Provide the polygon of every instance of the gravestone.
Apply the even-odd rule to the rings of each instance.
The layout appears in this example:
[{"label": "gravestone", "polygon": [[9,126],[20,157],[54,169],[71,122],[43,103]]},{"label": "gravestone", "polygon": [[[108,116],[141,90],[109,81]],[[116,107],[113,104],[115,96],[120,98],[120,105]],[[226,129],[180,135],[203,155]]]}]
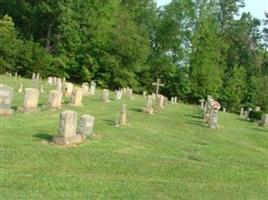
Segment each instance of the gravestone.
[{"label": "gravestone", "polygon": [[121,100],[122,98],[122,90],[116,90],[115,93],[115,99],[117,100]]},{"label": "gravestone", "polygon": [[48,81],[46,82],[50,85],[53,85],[53,78],[52,77],[48,77]]},{"label": "gravestone", "polygon": [[78,135],[79,133],[82,137],[84,139],[92,135],[93,131],[94,121],[95,121],[95,117],[90,115],[84,115],[80,117],[79,127],[78,130]]},{"label": "gravestone", "polygon": [[76,86],[73,90],[72,95],[72,100],[71,104],[74,106],[81,106],[82,104],[83,93],[83,89],[81,88],[77,88]]},{"label": "gravestone", "polygon": [[44,86],[42,84],[39,89],[40,93],[45,93],[44,88]]},{"label": "gravestone", "polygon": [[258,106],[256,106],[255,109],[255,111],[259,112],[260,110],[261,112],[261,108]]},{"label": "gravestone", "polygon": [[76,112],[69,110],[68,110],[61,113],[60,114],[59,132],[59,136],[57,136],[53,138],[53,142],[58,145],[64,145],[77,144],[82,142],[83,140],[82,135],[80,134],[76,134],[77,124],[77,116]]},{"label": "gravestone", "polygon": [[67,96],[71,96],[73,91],[73,84],[68,82],[67,81],[64,85],[64,95]]},{"label": "gravestone", "polygon": [[90,86],[90,93],[91,95],[95,95],[96,85],[97,84],[93,81],[91,81]]},{"label": "gravestone", "polygon": [[142,109],[143,111],[144,112],[149,114],[153,114],[153,99],[152,95],[148,95],[147,98],[146,107]]},{"label": "gravestone", "polygon": [[174,104],[177,104],[177,97],[174,97]]},{"label": "gravestone", "polygon": [[122,107],[119,119],[117,125],[117,126],[126,125],[127,123],[127,111],[126,104],[123,104]]},{"label": "gravestone", "polygon": [[24,102],[23,107],[23,111],[26,112],[30,112],[36,110],[38,105],[39,91],[38,89],[32,88],[26,88],[25,91]]},{"label": "gravestone", "polygon": [[241,108],[240,111],[240,117],[243,117],[245,113],[244,112],[244,108]]},{"label": "gravestone", "polygon": [[16,71],[15,76],[15,82],[17,80],[18,74]]},{"label": "gravestone", "polygon": [[56,87],[57,83],[57,77],[53,77],[53,85],[55,85]]},{"label": "gravestone", "polygon": [[123,94],[126,94],[127,92],[127,88],[123,88]]},{"label": "gravestone", "polygon": [[13,111],[11,108],[11,105],[13,97],[13,89],[10,87],[9,86],[0,84],[0,114],[1,116],[10,115],[14,112]]},{"label": "gravestone", "polygon": [[103,89],[102,97],[102,101],[106,102],[106,103],[110,102],[109,97],[109,90],[107,89]]},{"label": "gravestone", "polygon": [[218,111],[220,110],[221,106],[217,101],[213,100],[212,102],[211,100],[210,107],[209,123],[209,128],[213,129],[217,129],[218,127]]},{"label": "gravestone", "polygon": [[48,107],[51,108],[59,108],[57,109],[61,108],[62,96],[62,92],[61,92],[57,90],[53,90],[49,92]]},{"label": "gravestone", "polygon": [[261,122],[258,124],[261,126],[268,127],[268,114],[263,114],[262,117]]},{"label": "gravestone", "polygon": [[57,78],[56,84],[56,88],[58,91],[62,91],[62,82],[61,78]]},{"label": "gravestone", "polygon": [[223,110],[224,114],[226,112],[226,108],[224,106]]},{"label": "gravestone", "polygon": [[18,89],[18,93],[22,93],[23,89],[23,84],[21,82],[20,85]]},{"label": "gravestone", "polygon": [[167,97],[165,97],[164,100],[164,106],[167,106],[169,102]]},{"label": "gravestone", "polygon": [[36,74],[34,73],[32,73],[32,80],[33,82],[36,78]]},{"label": "gravestone", "polygon": [[157,100],[158,98],[157,106],[160,108],[164,108],[164,103],[165,97],[162,95],[158,95],[158,96]]},{"label": "gravestone", "polygon": [[133,100],[134,100],[133,93],[133,89],[129,88],[128,89],[127,94],[130,99]]},{"label": "gravestone", "polygon": [[90,94],[89,88],[89,84],[88,83],[84,83],[82,84],[83,94],[85,96],[89,96]]},{"label": "gravestone", "polygon": [[143,96],[146,100],[147,96],[147,92],[145,91],[143,91]]},{"label": "gravestone", "polygon": [[205,101],[204,99],[200,99],[199,101],[201,105],[200,104],[201,109],[204,109],[204,105]]},{"label": "gravestone", "polygon": [[35,80],[36,79],[38,81],[40,81],[40,74],[38,73],[37,72]]}]

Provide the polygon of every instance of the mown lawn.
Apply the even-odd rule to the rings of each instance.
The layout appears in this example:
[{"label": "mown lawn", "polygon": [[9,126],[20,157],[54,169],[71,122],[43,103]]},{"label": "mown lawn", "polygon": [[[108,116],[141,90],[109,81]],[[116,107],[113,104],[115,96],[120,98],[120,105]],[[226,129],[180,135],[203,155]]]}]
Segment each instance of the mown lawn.
[{"label": "mown lawn", "polygon": [[[50,144],[51,138],[58,134],[59,111],[49,111],[43,108],[34,113],[26,114],[15,112],[13,116],[0,118],[0,199],[142,199],[213,199],[268,199],[268,129],[246,121],[233,114],[225,113],[219,113],[219,129],[215,131],[209,129],[202,122],[200,109],[196,106],[181,104],[169,105],[163,110],[156,111],[154,115],[150,116],[139,111],[145,104],[144,98],[140,96],[135,96],[135,100],[131,101],[126,97],[121,101],[113,101],[107,104],[100,102],[100,89],[95,97],[87,97],[83,99],[84,106],[77,108],[66,105],[61,110],[71,109],[75,110],[81,115],[86,113],[96,116],[96,121],[94,129],[95,136],[81,145],[67,148],[62,148]],[[129,123],[126,127],[115,128],[114,122],[118,117],[122,102],[128,105]],[[15,88],[22,82],[26,85],[31,86],[31,80],[14,81],[14,77],[0,76],[1,83],[9,85]],[[23,104],[23,94],[15,93],[13,104],[15,109]],[[40,106],[46,103],[48,93],[41,95]],[[111,93],[112,99],[115,94]]]}]

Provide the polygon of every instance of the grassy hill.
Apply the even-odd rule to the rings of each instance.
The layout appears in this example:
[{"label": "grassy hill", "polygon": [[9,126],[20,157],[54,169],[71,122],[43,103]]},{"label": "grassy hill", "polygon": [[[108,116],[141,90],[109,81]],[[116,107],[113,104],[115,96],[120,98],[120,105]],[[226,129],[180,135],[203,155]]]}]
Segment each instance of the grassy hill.
[{"label": "grassy hill", "polygon": [[[59,114],[61,110],[55,111],[42,110],[29,114],[15,112],[11,117],[0,117],[0,199],[162,199],[237,199],[268,199],[268,129],[246,121],[233,114],[225,113],[219,113],[219,129],[215,131],[211,130],[202,122],[200,109],[196,106],[181,104],[169,105],[163,110],[158,110],[152,116],[139,112],[145,104],[144,97],[136,95],[133,101],[125,97],[122,101],[114,101],[106,104],[100,101],[100,89],[95,97],[87,97],[83,99],[84,106],[78,108],[65,105],[62,110],[71,109],[76,111],[81,115],[86,113],[96,116],[96,121],[94,129],[95,136],[79,146],[65,148],[54,146],[49,143],[52,137],[58,134]],[[115,128],[114,122],[118,117],[122,103],[126,103],[128,107],[129,123],[126,127]],[[31,80],[23,79],[15,82],[13,77],[0,76],[1,83],[9,85],[16,89],[22,81],[26,86],[31,86]],[[15,93],[13,101],[14,108],[22,105],[23,99],[23,94]],[[40,105],[46,104],[48,93],[41,95]],[[46,92],[50,89],[45,87]]]}]

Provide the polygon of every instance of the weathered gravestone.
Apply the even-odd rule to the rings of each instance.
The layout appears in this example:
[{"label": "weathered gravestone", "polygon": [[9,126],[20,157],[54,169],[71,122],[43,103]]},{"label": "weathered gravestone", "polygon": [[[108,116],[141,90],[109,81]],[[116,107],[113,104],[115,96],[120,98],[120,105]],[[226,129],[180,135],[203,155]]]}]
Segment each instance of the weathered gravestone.
[{"label": "weathered gravestone", "polygon": [[90,86],[90,93],[91,95],[95,95],[96,85],[97,84],[93,81],[91,81]]},{"label": "weathered gravestone", "polygon": [[204,109],[204,105],[205,101],[204,99],[200,99],[199,101],[201,105],[200,104],[201,109]]},{"label": "weathered gravestone", "polygon": [[52,77],[48,77],[47,83],[49,84],[47,85],[52,85],[53,83],[53,78]]},{"label": "weathered gravestone", "polygon": [[85,96],[89,96],[90,95],[89,84],[88,83],[84,83],[82,84],[83,94]]},{"label": "weathered gravestone", "polygon": [[30,112],[36,110],[38,105],[39,91],[38,89],[32,88],[26,88],[25,91],[24,99],[23,110],[25,112]]},{"label": "weathered gravestone", "polygon": [[262,117],[261,122],[258,124],[261,126],[268,127],[268,114],[263,114]]},{"label": "weathered gravestone", "polygon": [[76,134],[77,124],[77,116],[76,112],[69,110],[65,111],[60,114],[59,133],[59,136],[57,136],[53,138],[53,142],[58,145],[64,145],[77,144],[82,142],[83,140],[82,135],[80,134]]},{"label": "weathered gravestone", "polygon": [[61,92],[57,90],[53,90],[49,92],[48,107],[51,108],[61,108],[62,96],[62,92]]},{"label": "weathered gravestone", "polygon": [[40,93],[45,93],[44,89],[44,85],[41,85],[39,89]]},{"label": "weathered gravestone", "polygon": [[106,103],[110,102],[109,97],[109,90],[107,89],[103,89],[102,97],[102,101],[106,102]]},{"label": "weathered gravestone", "polygon": [[83,90],[84,89],[75,87],[73,90],[72,95],[72,100],[71,104],[74,106],[81,106],[82,104],[83,94]]},{"label": "weathered gravestone", "polygon": [[164,100],[164,106],[167,106],[169,102],[167,97],[165,97]]},{"label": "weathered gravestone", "polygon": [[153,99],[152,95],[148,95],[147,98],[146,107],[142,109],[143,111],[144,112],[149,114],[153,114]]},{"label": "weathered gravestone", "polygon": [[147,96],[147,92],[145,91],[143,91],[143,96],[146,100]]},{"label": "weathered gravestone", "polygon": [[65,82],[64,87],[64,95],[67,96],[71,96],[73,91],[73,84],[68,82]]},{"label": "weathered gravestone", "polygon": [[126,104],[123,104],[122,107],[118,122],[117,121],[117,126],[126,125],[127,123],[127,111]]},{"label": "weathered gravestone", "polygon": [[255,107],[255,111],[259,112],[260,110],[261,112],[261,107],[257,106]]},{"label": "weathered gravestone", "polygon": [[245,113],[244,112],[244,108],[241,108],[240,111],[240,117],[243,117]]},{"label": "weathered gravestone", "polygon": [[13,89],[10,87],[9,86],[0,84],[0,115],[4,116],[5,115],[11,115],[13,112],[12,108],[11,110],[11,105],[13,97]]},{"label": "weathered gravestone", "polygon": [[93,129],[95,118],[94,116],[88,115],[84,115],[80,117],[80,120],[78,130],[78,135],[79,133],[82,137],[84,139],[92,135]]},{"label": "weathered gravestone", "polygon": [[20,85],[18,89],[18,93],[22,93],[23,89],[23,84],[21,82]]},{"label": "weathered gravestone", "polygon": [[220,110],[221,106],[217,101],[212,101],[210,107],[209,123],[209,128],[213,129],[217,129],[218,127],[218,111]]},{"label": "weathered gravestone", "polygon": [[117,100],[121,100],[122,98],[122,90],[116,90],[115,93],[115,99]]},{"label": "weathered gravestone", "polygon": [[162,95],[158,95],[157,100],[158,98],[157,106],[160,108],[164,108],[164,103],[165,97]]},{"label": "weathered gravestone", "polygon": [[62,82],[61,78],[58,78],[56,82],[56,88],[58,91],[62,91]]}]

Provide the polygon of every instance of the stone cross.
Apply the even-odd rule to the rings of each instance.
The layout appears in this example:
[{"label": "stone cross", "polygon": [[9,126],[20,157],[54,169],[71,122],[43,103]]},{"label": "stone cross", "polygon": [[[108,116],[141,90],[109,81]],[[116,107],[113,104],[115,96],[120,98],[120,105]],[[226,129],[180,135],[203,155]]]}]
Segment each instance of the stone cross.
[{"label": "stone cross", "polygon": [[24,112],[30,112],[35,110],[36,108],[37,110],[38,102],[39,94],[39,90],[34,88],[26,88],[25,91],[24,102],[23,106],[24,108]]},{"label": "stone cross", "polygon": [[[158,97],[159,94],[159,90],[161,86],[164,86],[165,85],[160,83],[160,79],[158,77],[157,82],[152,83],[153,86],[156,86],[156,93],[155,94],[156,94],[156,97]],[[157,98],[156,98],[156,101],[157,101]],[[157,102],[156,102],[157,103]]]},{"label": "stone cross", "polygon": [[83,89],[81,88],[74,88],[72,94],[72,103],[70,103],[74,106],[81,106],[82,104],[83,93]]},{"label": "stone cross", "polygon": [[83,140],[84,139],[92,135],[93,129],[95,118],[94,116],[88,115],[84,115],[80,117],[80,121],[78,129],[78,134],[82,135]]},{"label": "stone cross", "polygon": [[49,92],[48,107],[51,108],[61,108],[62,96],[62,92],[57,90],[53,90]]},{"label": "stone cross", "polygon": [[11,110],[11,105],[13,97],[13,89],[10,87],[9,86],[0,84],[0,115],[11,115],[13,112],[12,108]]},{"label": "stone cross", "polygon": [[148,95],[147,98],[146,106],[147,107],[143,108],[143,112],[151,114],[153,114],[153,99],[152,95]]}]

